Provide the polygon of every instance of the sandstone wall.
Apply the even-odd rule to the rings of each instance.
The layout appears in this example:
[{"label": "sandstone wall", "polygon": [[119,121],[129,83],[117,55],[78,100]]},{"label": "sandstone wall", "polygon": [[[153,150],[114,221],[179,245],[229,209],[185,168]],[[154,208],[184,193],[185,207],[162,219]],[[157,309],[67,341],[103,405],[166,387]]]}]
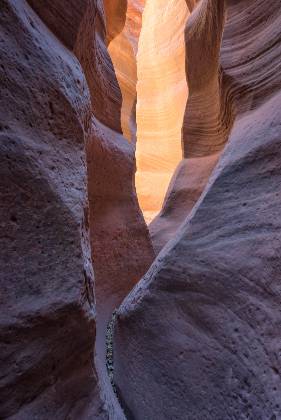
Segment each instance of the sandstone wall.
[{"label": "sandstone wall", "polygon": [[[80,65],[74,54],[59,41],[25,1],[0,1],[1,40],[1,100],[0,112],[1,116],[1,198],[0,202],[1,236],[1,418],[53,418],[103,416],[95,368],[92,363],[95,337],[95,313],[94,278],[90,255],[85,153],[84,144],[89,135],[90,119],[90,98],[88,88]],[[76,23],[71,26],[66,21],[64,27],[58,22],[57,32],[49,9],[46,20],[67,46],[72,44],[77,30]],[[44,18],[45,12],[43,7],[38,13]],[[84,11],[82,1],[80,13]]]},{"label": "sandstone wall", "polygon": [[[139,37],[142,25],[142,16],[145,0],[128,0],[126,10],[124,15],[125,21],[122,29],[115,37],[111,39],[108,46],[108,50],[114,66],[114,68],[122,96],[121,117],[121,122],[122,132],[125,138],[130,142],[136,143],[136,110],[137,94],[136,90],[137,78],[137,68],[136,57],[138,49],[138,45]],[[109,26],[112,26],[111,21],[115,22],[121,12],[115,10],[114,17],[108,19]],[[105,8],[112,9],[113,3]]]},{"label": "sandstone wall", "polygon": [[227,140],[232,124],[233,117],[232,100],[229,100],[229,78],[225,74],[220,64],[219,59],[223,27],[225,19],[225,7],[224,2],[220,1],[213,6],[210,2],[201,1],[194,10],[195,2],[189,5],[189,10],[193,12],[187,22],[185,29],[185,75],[189,92],[183,120],[181,133],[183,158],[180,162],[170,184],[160,213],[150,225],[151,235],[156,253],[160,251],[170,238],[174,236],[176,231],[187,216],[200,196]]},{"label": "sandstone wall", "polygon": [[[105,350],[106,352],[105,340],[106,328],[114,309],[118,307],[129,292],[146,271],[152,262],[154,254],[148,231],[139,207],[134,186],[135,166],[135,142],[129,142],[122,134],[122,107],[123,101],[118,81],[119,67],[115,70],[106,44],[107,34],[111,34],[111,44],[115,42],[118,36],[111,16],[101,13],[97,14],[92,4],[87,10],[76,45],[75,50],[83,68],[89,86],[92,99],[93,112],[91,120],[91,134],[86,146],[87,156],[90,228],[91,236],[92,255],[95,274],[95,286],[97,306],[97,323],[96,362],[103,390],[103,396],[107,403],[110,414],[115,419],[117,402],[113,394],[106,369]],[[117,14],[116,18],[118,22],[126,22],[125,18],[121,19]],[[119,23],[118,30],[123,37],[124,31]],[[128,56],[127,62],[136,58]]]},{"label": "sandstone wall", "polygon": [[[277,418],[281,417],[280,336],[280,221],[280,108],[281,95],[280,64],[281,45],[280,38],[280,6],[273,0],[265,7],[261,0],[226,2],[226,20],[219,62],[226,81],[224,90],[206,98],[214,112],[218,98],[225,101],[225,110],[229,105],[234,119],[233,126],[226,145],[201,197],[174,237],[160,254],[145,276],[120,307],[115,334],[115,381],[129,418],[193,419],[202,418]],[[200,157],[192,143],[185,144],[196,152],[196,159],[203,159],[201,151],[208,156],[208,136],[204,135],[205,141],[201,143]],[[223,2],[205,1],[200,4],[214,12]],[[202,19],[202,29],[204,33],[208,19]],[[208,120],[202,120],[204,131],[208,129]],[[213,134],[213,118],[210,118],[210,133]],[[214,27],[220,28],[220,14],[215,14],[219,21]],[[209,57],[205,55],[199,56],[202,62]],[[195,9],[193,13],[199,13],[201,9]],[[192,25],[192,14],[188,24]]]},{"label": "sandstone wall", "polygon": [[[0,91],[0,175],[1,316],[0,321],[0,417],[14,419],[186,419],[277,419],[281,417],[280,304],[280,197],[281,9],[277,1],[245,0],[187,0],[163,0],[81,1],[0,0]],[[106,371],[105,334],[112,312],[120,303],[114,337],[114,379],[123,411],[113,391]],[[159,255],[153,263],[154,253],[135,190],[136,146],[139,173],[137,179],[150,182],[148,189],[137,189],[147,220],[159,210],[169,177],[180,160],[171,180],[161,212],[150,226],[154,248]],[[138,92],[138,141],[136,145],[136,88]]]},{"label": "sandstone wall", "polygon": [[[124,418],[110,385],[105,367],[105,339],[106,325],[114,309],[148,268],[154,256],[147,229],[139,208],[134,187],[135,160],[133,148],[122,135],[121,119],[122,97],[107,46],[122,29],[126,19],[127,3],[114,18],[100,1],[65,2],[1,0],[1,171],[3,182],[1,186],[1,282],[3,311],[1,319],[1,341],[5,342],[1,350],[1,418],[110,418],[115,420]],[[94,260],[95,288],[92,261]]]},{"label": "sandstone wall", "polygon": [[181,138],[181,132],[184,112],[187,95],[187,88],[185,74],[185,56],[184,29],[189,12],[184,0],[147,0],[144,11],[142,29],[140,37],[137,59],[138,75],[137,91],[138,95],[137,102],[137,142],[136,157],[137,161],[136,188],[140,204],[147,222],[151,222],[160,210],[171,176],[182,157]]}]

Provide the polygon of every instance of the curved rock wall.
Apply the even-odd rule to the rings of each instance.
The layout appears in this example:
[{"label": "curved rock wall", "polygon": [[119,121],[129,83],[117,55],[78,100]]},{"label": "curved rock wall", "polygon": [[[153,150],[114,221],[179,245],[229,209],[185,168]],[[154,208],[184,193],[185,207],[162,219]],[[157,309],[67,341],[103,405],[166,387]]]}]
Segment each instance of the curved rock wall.
[{"label": "curved rock wall", "polygon": [[[135,163],[134,144],[130,145],[122,135],[121,120],[122,97],[107,48],[107,42],[117,36],[125,22],[126,7],[121,8],[120,16],[110,20],[110,9],[105,12],[101,1],[55,2],[1,0],[1,171],[3,182],[1,186],[1,281],[3,313],[1,317],[1,389],[1,418],[97,418],[124,419],[123,415],[109,382],[105,366],[105,338],[106,326],[112,312],[147,269],[154,256],[146,225],[139,209],[134,186]],[[93,258],[95,274],[95,291],[92,262]]]},{"label": "curved rock wall", "polygon": [[150,230],[155,250],[158,253],[173,235],[192,209],[205,187],[211,173],[218,160],[221,151],[227,139],[232,123],[234,113],[232,107],[232,100],[229,93],[229,78],[225,74],[219,62],[222,33],[225,17],[225,8],[224,1],[219,1],[214,5],[208,1],[201,1],[194,10],[195,5],[191,3],[190,8],[193,12],[187,22],[185,30],[185,39],[186,51],[185,62],[186,76],[189,92],[183,121],[182,136],[183,160],[179,163],[176,173],[172,179],[160,213],[150,225]]},{"label": "curved rock wall", "polygon": [[[68,1],[0,0],[0,80],[1,224],[0,417],[14,419],[181,419],[277,419],[281,417],[280,303],[280,198],[281,8],[277,1],[245,0],[186,0],[147,0],[143,16],[144,0]],[[135,151],[136,55],[138,51],[138,160],[139,177],[150,181],[149,189],[141,190],[140,201],[148,219],[158,211],[165,189],[164,185],[180,157],[181,123],[183,156],[173,176],[161,211],[150,227],[157,253],[169,241],[140,282],[154,257],[148,231],[139,207],[135,189]],[[115,397],[106,370],[105,332],[113,310],[121,304],[116,319],[114,342],[114,379],[124,413]],[[144,25],[138,50],[141,21]],[[189,85],[189,97],[184,111],[187,89]]]},{"label": "curved rock wall", "polygon": [[[273,0],[265,7],[261,0],[226,2],[226,21],[220,53],[220,64],[226,79],[226,97],[233,110],[234,123],[227,143],[201,197],[172,240],[162,251],[146,275],[123,303],[118,313],[115,331],[115,379],[118,391],[129,418],[193,419],[276,418],[281,417],[280,303],[280,203],[280,114],[281,91],[280,68],[281,44],[280,33],[281,13],[280,6]],[[223,7],[223,2],[207,1],[207,8]],[[207,120],[202,120],[202,127],[208,130]],[[202,19],[202,32],[208,20]],[[217,94],[212,96],[216,110]],[[192,31],[192,15],[188,22]],[[202,55],[199,60],[203,61],[209,56]],[[211,133],[213,124],[210,118]]]},{"label": "curved rock wall", "polygon": [[[114,397],[107,373],[105,356],[106,352],[105,336],[107,325],[111,318],[113,310],[119,306],[125,297],[147,270],[154,258],[154,253],[147,228],[139,207],[134,187],[135,165],[135,143],[127,141],[121,133],[122,98],[118,83],[118,67],[116,76],[106,43],[106,34],[110,34],[112,45],[115,41],[112,32],[118,37],[113,19],[104,14],[101,7],[98,14],[92,4],[86,12],[76,44],[75,50],[83,68],[91,92],[93,113],[91,121],[91,134],[86,146],[87,156],[90,229],[91,235],[92,256],[94,265],[97,315],[96,362],[103,391],[103,397],[107,404],[107,408],[112,419],[122,418],[122,413],[118,412],[117,402]],[[126,19],[116,16],[118,22],[123,21],[125,26]],[[119,23],[118,30],[123,37],[124,32]],[[131,59],[128,55],[127,62]],[[103,102],[98,102],[101,97]]]},{"label": "curved rock wall", "polygon": [[[0,5],[1,42],[0,89],[1,140],[0,144],[1,158],[0,216],[1,220],[1,357],[1,399],[0,418],[53,419],[103,416],[95,368],[92,363],[95,337],[95,315],[94,278],[90,254],[84,141],[89,137],[90,97],[80,64],[73,54],[54,36],[28,4],[24,1],[1,0]],[[72,42],[77,28],[68,28],[67,23],[65,28],[60,27],[62,37]],[[83,13],[83,3],[79,13]]]},{"label": "curved rock wall", "polygon": [[[274,71],[279,58],[277,48],[279,32],[275,30],[269,38],[264,23],[267,19],[273,25],[280,8],[277,3],[272,4],[269,12],[262,11],[263,3],[245,2],[243,10],[240,2],[227,2],[227,13],[221,50],[221,29],[219,30],[217,18],[220,22],[220,28],[225,18],[223,12],[224,2],[217,2],[216,11],[210,11],[210,6],[206,1],[200,3],[188,23],[185,31],[186,51],[186,70],[189,95],[185,112],[182,135],[184,159],[180,162],[171,182],[159,215],[154,219],[149,227],[155,251],[157,254],[174,234],[185,219],[202,193],[209,177],[227,140],[236,115],[251,110],[267,98],[280,82]],[[239,25],[246,20],[249,27]],[[245,65],[251,66],[251,71],[245,70]],[[258,8],[258,12],[252,13],[252,8]],[[255,60],[256,56],[261,56],[262,60]],[[194,8],[194,3],[189,5],[190,10]],[[208,18],[209,24],[202,26]],[[220,64],[218,57],[220,50]],[[264,65],[264,71],[260,70]],[[263,53],[269,51],[268,55]]]},{"label": "curved rock wall", "polygon": [[139,202],[147,222],[151,221],[160,210],[171,176],[182,157],[181,142],[181,133],[184,111],[187,95],[187,89],[185,77],[185,65],[184,28],[189,12],[184,0],[147,0],[144,11],[142,29],[139,42],[139,48],[137,58],[138,75],[137,92],[137,144],[136,155],[137,163],[136,186]]},{"label": "curved rock wall", "polygon": [[[111,40],[108,46],[108,50],[113,63],[116,75],[122,96],[121,119],[122,132],[125,138],[130,142],[136,142],[136,107],[137,97],[136,93],[137,75],[136,55],[138,50],[138,43],[142,22],[142,16],[145,0],[128,0],[125,15],[125,21],[122,30]],[[114,18],[108,18],[108,22],[110,26],[112,21],[114,22],[119,14],[115,9]],[[110,5],[111,9],[114,6]]]},{"label": "curved rock wall", "polygon": [[83,18],[88,2],[88,0],[55,0],[57,1],[49,0],[27,0],[27,2],[43,21],[46,25],[71,51],[74,47],[81,22]]}]

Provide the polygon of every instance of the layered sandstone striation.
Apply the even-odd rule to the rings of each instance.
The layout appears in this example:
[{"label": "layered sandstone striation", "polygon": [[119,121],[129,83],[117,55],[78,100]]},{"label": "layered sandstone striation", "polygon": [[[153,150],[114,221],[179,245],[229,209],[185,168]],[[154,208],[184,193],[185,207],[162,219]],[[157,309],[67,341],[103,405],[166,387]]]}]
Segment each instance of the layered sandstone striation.
[{"label": "layered sandstone striation", "polygon": [[139,202],[148,223],[154,218],[161,208],[170,179],[177,165],[182,158],[181,137],[183,118],[187,95],[187,87],[185,75],[185,54],[184,29],[189,12],[185,0],[147,0],[143,15],[142,29],[139,41],[139,46],[137,58],[137,73],[138,77],[137,88],[137,144],[136,157],[137,163],[136,186]]},{"label": "layered sandstone striation", "polygon": [[214,7],[210,2],[203,1],[195,8],[195,2],[189,4],[189,11],[193,12],[187,22],[185,29],[185,63],[186,77],[189,93],[184,116],[182,130],[182,149],[183,159],[179,164],[170,184],[160,213],[153,221],[150,226],[150,230],[155,250],[157,254],[175,233],[177,229],[187,216],[200,196],[227,140],[232,124],[234,113],[229,92],[229,78],[222,69],[219,60],[222,32],[225,19],[225,7],[224,2],[217,2]]},{"label": "layered sandstone striation", "polygon": [[[187,75],[194,74],[194,81],[207,61],[210,70],[201,81],[205,99],[200,92],[200,86],[190,85],[183,138],[185,158],[173,180],[172,189],[186,194],[183,203],[191,202],[192,182],[188,185],[187,177],[193,174],[196,183],[195,190],[199,184],[195,161],[199,162],[203,192],[198,201],[194,200],[183,217],[180,228],[160,254],[144,277],[124,302],[118,312],[115,330],[115,383],[128,417],[136,419],[261,418],[277,418],[281,417],[280,303],[280,235],[281,225],[279,216],[281,171],[280,164],[281,41],[280,36],[281,14],[280,5],[272,0],[264,8],[264,2],[257,0],[219,2],[208,0],[199,3],[188,20],[186,32],[187,50],[194,51],[191,34],[200,41],[200,34],[208,33],[211,39],[219,39],[224,24],[222,43],[218,52],[214,50],[209,54],[188,55]],[[200,119],[200,109],[207,118]],[[196,111],[196,100],[201,103]],[[186,116],[190,115],[190,127]],[[190,185],[190,193],[185,189]]]},{"label": "layered sandstone striation", "polygon": [[[138,49],[138,45],[139,37],[142,25],[142,16],[145,0],[129,0],[125,2],[126,6],[125,11],[120,9],[122,2],[113,2],[109,0],[105,2],[105,9],[107,13],[108,41],[108,49],[114,68],[122,96],[121,115],[121,124],[123,136],[130,142],[136,143],[136,112],[137,94],[136,90],[137,78],[137,68],[136,57]],[[117,19],[119,15],[123,15],[124,23],[122,29],[120,26],[118,34],[115,22],[120,22],[121,18]],[[115,36],[111,35],[115,32]]]},{"label": "layered sandstone striation", "polygon": [[[0,0],[0,91],[0,175],[1,270],[0,365],[0,417],[14,419],[152,419],[279,419],[281,415],[281,391],[280,328],[281,320],[280,265],[281,99],[281,8],[277,1],[247,0],[68,0]],[[113,377],[119,400],[114,394],[106,369],[106,344],[111,346],[114,325]],[[139,203],[147,222],[159,214],[147,228]]]}]

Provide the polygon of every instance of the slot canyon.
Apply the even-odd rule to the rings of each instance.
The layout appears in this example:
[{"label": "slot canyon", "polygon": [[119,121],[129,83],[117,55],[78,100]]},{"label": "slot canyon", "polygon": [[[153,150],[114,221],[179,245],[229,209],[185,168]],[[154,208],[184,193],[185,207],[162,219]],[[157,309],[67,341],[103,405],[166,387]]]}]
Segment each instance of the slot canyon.
[{"label": "slot canyon", "polygon": [[0,419],[23,420],[281,420],[281,0],[77,0],[0,0],[0,292]]}]

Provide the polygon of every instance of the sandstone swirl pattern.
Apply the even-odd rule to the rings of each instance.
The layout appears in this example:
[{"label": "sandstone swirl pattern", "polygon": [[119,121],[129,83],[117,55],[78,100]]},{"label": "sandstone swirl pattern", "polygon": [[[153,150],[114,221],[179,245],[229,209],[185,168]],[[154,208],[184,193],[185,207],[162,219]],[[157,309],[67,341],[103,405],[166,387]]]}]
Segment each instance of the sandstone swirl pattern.
[{"label": "sandstone swirl pattern", "polygon": [[[208,16],[214,15],[213,27],[219,31],[225,13],[225,23],[219,59],[218,73],[214,74],[209,94],[204,80],[205,99],[197,95],[203,110],[210,117],[192,122],[189,129],[184,129],[184,139],[186,165],[189,159],[205,159],[215,153],[222,153],[201,197],[172,240],[162,251],[146,275],[125,301],[119,311],[115,333],[115,380],[129,418],[194,419],[272,419],[281,417],[280,305],[281,301],[280,278],[280,208],[281,156],[280,152],[281,90],[281,35],[281,12],[279,2],[254,0],[228,2],[203,0],[188,21],[187,34],[203,9],[209,9],[206,19],[201,19],[202,31],[211,23]],[[194,63],[202,62],[209,57],[199,51]],[[227,138],[223,133],[233,126],[225,147],[220,151]],[[189,102],[186,110],[195,117],[195,111]],[[188,75],[193,64],[191,57],[188,63]],[[219,137],[214,134],[216,125]]]},{"label": "sandstone swirl pattern", "polygon": [[[136,110],[137,94],[136,90],[137,78],[137,68],[136,57],[138,49],[138,45],[139,37],[142,25],[142,14],[145,0],[135,0],[113,2],[108,0],[105,5],[108,15],[108,28],[116,26],[116,21],[119,22],[118,16],[123,15],[125,21],[122,28],[114,38],[109,37],[108,50],[113,63],[114,68],[122,96],[121,117],[121,122],[122,132],[125,138],[130,142],[136,143]],[[127,7],[123,13],[119,11],[123,2]]]},{"label": "sandstone swirl pattern", "polygon": [[137,163],[136,186],[139,202],[148,223],[153,219],[160,210],[172,174],[182,157],[181,138],[184,111],[187,95],[187,86],[185,76],[185,59],[184,28],[189,12],[184,0],[146,0],[142,21],[142,26],[137,57],[137,74],[138,78],[137,87],[137,142],[136,157]]},{"label": "sandstone swirl pattern", "polygon": [[[280,190],[281,176],[281,4],[275,0],[143,0],[0,0],[0,182],[0,304],[0,417],[14,420],[85,419],[111,420],[232,419],[281,419],[281,288],[280,284],[281,254]],[[112,389],[105,367],[106,328],[113,312],[121,304],[116,316],[114,339],[114,379],[122,409]],[[156,261],[149,233],[139,206],[135,188],[136,156],[138,165],[137,183],[140,202],[148,221],[160,209],[169,176],[173,174],[160,214],[149,226],[154,248],[158,255]],[[149,188],[140,183],[150,180]]]}]

